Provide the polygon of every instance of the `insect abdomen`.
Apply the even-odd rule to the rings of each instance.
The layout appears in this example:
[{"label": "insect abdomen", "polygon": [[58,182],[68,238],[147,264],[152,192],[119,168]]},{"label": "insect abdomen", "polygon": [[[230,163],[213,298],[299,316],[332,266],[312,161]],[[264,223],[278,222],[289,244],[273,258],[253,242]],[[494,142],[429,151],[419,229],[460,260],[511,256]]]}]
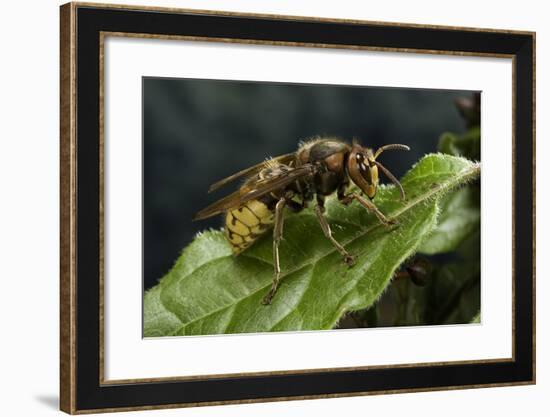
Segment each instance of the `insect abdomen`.
[{"label": "insect abdomen", "polygon": [[243,206],[227,211],[225,219],[225,234],[232,247],[234,253],[238,254],[251,245],[261,236],[270,229],[273,223],[273,212],[262,202],[258,200],[252,200],[245,203]]}]

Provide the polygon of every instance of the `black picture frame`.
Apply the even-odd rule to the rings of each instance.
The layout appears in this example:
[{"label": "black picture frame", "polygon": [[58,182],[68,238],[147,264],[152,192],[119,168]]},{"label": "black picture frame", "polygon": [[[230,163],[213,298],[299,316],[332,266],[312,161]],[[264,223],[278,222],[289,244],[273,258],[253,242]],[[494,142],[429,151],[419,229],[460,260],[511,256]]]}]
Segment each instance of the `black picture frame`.
[{"label": "black picture frame", "polygon": [[[122,6],[69,3],[61,7],[61,376],[61,409],[68,413],[130,410],[375,394],[525,384],[535,384],[535,275],[534,270],[535,120],[535,33],[527,32],[352,21]],[[400,52],[485,56],[507,56],[513,58],[514,72],[513,134],[514,166],[513,190],[521,190],[521,198],[514,198],[513,311],[513,359],[503,360],[371,367],[367,369],[276,373],[259,375],[219,376],[212,378],[102,384],[102,288],[103,230],[102,205],[103,179],[101,129],[101,32],[127,33],[161,37],[194,37],[202,39],[251,43],[288,43],[296,45],[385,50]]]}]

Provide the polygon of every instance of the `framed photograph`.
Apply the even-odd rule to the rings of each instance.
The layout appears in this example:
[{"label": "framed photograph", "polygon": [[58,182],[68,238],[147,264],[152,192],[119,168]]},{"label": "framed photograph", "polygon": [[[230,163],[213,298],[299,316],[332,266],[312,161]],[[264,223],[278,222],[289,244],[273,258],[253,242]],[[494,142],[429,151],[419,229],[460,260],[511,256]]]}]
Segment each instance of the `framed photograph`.
[{"label": "framed photograph", "polygon": [[360,21],[159,8],[71,3],[61,6],[61,409],[70,414],[531,384],[535,383],[535,275],[534,270],[535,34],[531,32]]}]

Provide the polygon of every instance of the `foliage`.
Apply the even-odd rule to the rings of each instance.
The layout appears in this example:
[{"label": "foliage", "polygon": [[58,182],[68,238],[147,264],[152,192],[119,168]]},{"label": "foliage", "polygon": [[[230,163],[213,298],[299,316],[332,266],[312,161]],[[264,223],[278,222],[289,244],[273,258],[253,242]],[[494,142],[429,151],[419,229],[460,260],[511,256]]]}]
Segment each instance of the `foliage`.
[{"label": "foliage", "polygon": [[[341,257],[322,233],[313,212],[309,210],[287,217],[281,251],[282,282],[272,304],[264,307],[260,301],[270,287],[273,273],[271,236],[267,235],[239,256],[234,256],[220,231],[208,231],[199,235],[183,252],[170,272],[144,296],[144,336],[155,336],[329,329],[346,320],[346,313],[355,311],[372,318],[379,315],[372,307],[389,285],[396,270],[420,248],[428,252],[451,250],[465,244],[464,229],[480,219],[473,212],[468,188],[456,189],[476,179],[480,171],[479,165],[464,158],[440,154],[430,154],[421,159],[401,180],[407,195],[405,202],[400,200],[398,190],[393,186],[381,186],[374,203],[385,213],[397,219],[398,225],[388,227],[381,225],[374,216],[356,203],[346,207],[331,197],[327,202],[327,215],[335,236],[356,258],[356,264],[350,268],[343,263]],[[439,284],[430,290],[456,294],[452,305],[469,300],[466,290],[475,290],[475,284],[466,285],[464,263],[456,266],[448,265],[447,279],[438,279]],[[479,311],[479,307],[468,316],[470,305],[459,315],[454,308],[442,306],[430,312],[441,316],[432,318],[434,322],[469,321]],[[407,304],[404,308],[412,311],[404,316],[410,322],[410,315],[424,319],[425,314]],[[425,299],[424,310],[429,303],[428,291],[409,300],[419,305],[419,300]],[[467,213],[467,225],[456,218],[452,213]],[[399,284],[410,285],[409,280],[396,280]],[[392,291],[402,291],[392,284]],[[441,239],[444,232],[449,239]],[[460,274],[461,280],[453,279]]]},{"label": "foliage", "polygon": [[466,156],[473,160],[480,160],[480,128],[478,126],[470,128],[464,135],[458,135],[453,133],[447,132],[441,135],[438,148],[440,152],[456,156]]},{"label": "foliage", "polygon": [[474,187],[465,187],[444,197],[441,201],[441,214],[439,217],[437,226],[427,239],[423,242],[418,251],[430,255],[454,251],[467,237],[476,232],[480,224],[479,195],[478,188]]},{"label": "foliage", "polygon": [[[480,182],[476,180],[456,191],[440,198],[440,213],[437,225],[419,247],[417,256],[407,261],[396,274],[396,278],[404,278],[393,280],[378,303],[369,309],[351,313],[340,323],[340,327],[367,327],[477,323],[481,322],[480,311],[481,303],[480,294]],[[479,97],[474,95],[471,99],[465,98],[457,104],[469,129],[462,135],[446,132],[441,135],[438,148],[440,152],[456,156],[462,156],[472,160],[480,160]],[[415,271],[419,263],[423,272],[421,286],[414,285]]]}]

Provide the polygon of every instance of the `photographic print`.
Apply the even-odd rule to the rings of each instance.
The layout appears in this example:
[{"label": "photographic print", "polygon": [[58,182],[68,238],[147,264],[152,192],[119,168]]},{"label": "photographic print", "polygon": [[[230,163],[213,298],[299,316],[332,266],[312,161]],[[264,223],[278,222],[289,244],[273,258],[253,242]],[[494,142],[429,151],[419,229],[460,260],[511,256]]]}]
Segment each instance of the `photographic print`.
[{"label": "photographic print", "polygon": [[535,242],[534,238],[535,40],[534,32],[329,19],[166,8],[72,3],[61,6],[60,58],[60,408],[68,413],[106,412],[517,385],[535,383]]},{"label": "photographic print", "polygon": [[472,91],[148,77],[142,79],[143,117],[143,337],[205,335],[480,323],[480,92]]}]

